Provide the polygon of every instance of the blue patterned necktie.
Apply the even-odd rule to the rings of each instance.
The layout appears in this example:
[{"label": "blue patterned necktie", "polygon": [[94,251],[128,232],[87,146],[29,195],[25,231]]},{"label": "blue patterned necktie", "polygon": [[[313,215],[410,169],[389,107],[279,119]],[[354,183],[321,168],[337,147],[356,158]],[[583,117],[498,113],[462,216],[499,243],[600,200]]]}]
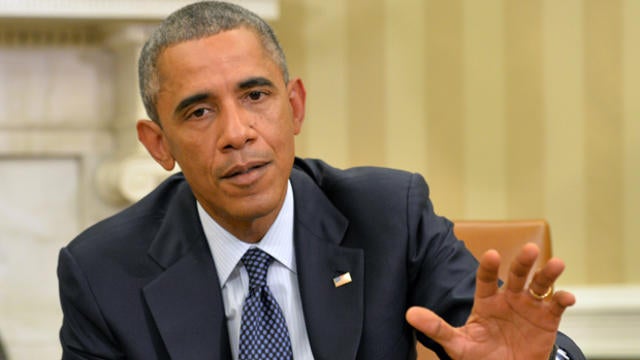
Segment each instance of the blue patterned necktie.
[{"label": "blue patterned necktie", "polygon": [[257,248],[250,248],[241,259],[249,275],[249,293],[246,298],[243,307],[240,333],[239,360],[259,360],[266,359],[289,360],[293,358],[291,345],[285,319],[279,306],[267,285],[266,278],[269,265],[273,262],[273,258],[268,254]]}]

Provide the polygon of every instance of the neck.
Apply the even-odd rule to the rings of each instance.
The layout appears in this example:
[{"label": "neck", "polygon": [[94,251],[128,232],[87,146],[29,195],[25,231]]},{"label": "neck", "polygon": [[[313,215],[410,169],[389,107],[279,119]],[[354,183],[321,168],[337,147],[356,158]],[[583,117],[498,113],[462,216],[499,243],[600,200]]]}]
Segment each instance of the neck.
[{"label": "neck", "polygon": [[238,239],[244,242],[254,244],[260,242],[265,235],[269,230],[276,220],[284,204],[286,196],[283,196],[277,207],[267,213],[257,216],[245,217],[229,214],[221,214],[213,209],[209,208],[208,204],[204,202],[199,202],[207,213],[216,223]]},{"label": "neck", "polygon": [[249,219],[244,219],[220,216],[214,212],[210,211],[204,204],[203,207],[207,213],[216,223],[238,239],[244,242],[254,244],[260,242],[275,221],[279,212],[280,207],[275,211],[259,218]]}]

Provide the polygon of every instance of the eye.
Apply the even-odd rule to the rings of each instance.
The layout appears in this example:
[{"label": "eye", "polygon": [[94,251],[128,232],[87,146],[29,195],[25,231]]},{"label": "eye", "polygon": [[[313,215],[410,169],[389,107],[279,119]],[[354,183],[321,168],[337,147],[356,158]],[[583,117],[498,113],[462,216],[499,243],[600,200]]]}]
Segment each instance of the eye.
[{"label": "eye", "polygon": [[249,92],[247,96],[250,100],[255,101],[257,101],[264,97],[266,94],[266,93],[262,91],[255,90],[250,92]]},{"label": "eye", "polygon": [[191,113],[189,116],[189,118],[200,118],[204,116],[208,113],[210,112],[210,110],[206,108],[198,108],[192,112]]}]

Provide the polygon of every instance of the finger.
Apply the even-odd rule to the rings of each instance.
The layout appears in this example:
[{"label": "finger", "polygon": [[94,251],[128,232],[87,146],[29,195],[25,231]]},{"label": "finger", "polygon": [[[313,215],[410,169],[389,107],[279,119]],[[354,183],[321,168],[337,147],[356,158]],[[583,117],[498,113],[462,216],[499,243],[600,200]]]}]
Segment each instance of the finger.
[{"label": "finger", "polygon": [[551,258],[544,266],[544,267],[535,273],[529,286],[530,290],[537,294],[541,295],[546,293],[553,285],[553,284],[563,271],[565,266],[563,261],[556,258]]},{"label": "finger", "polygon": [[500,262],[500,256],[498,252],[494,250],[489,250],[482,255],[476,277],[476,297],[481,298],[485,298],[494,295],[498,292],[498,273]]},{"label": "finger", "polygon": [[554,293],[552,298],[550,310],[556,317],[561,317],[563,313],[567,307],[574,305],[576,300],[574,295],[569,292],[560,290]]},{"label": "finger", "polygon": [[539,249],[534,243],[527,243],[521,250],[511,264],[507,282],[507,289],[514,292],[520,292],[524,288],[529,273],[539,254]]},{"label": "finger", "polygon": [[414,328],[440,344],[445,348],[451,343],[455,336],[456,330],[436,314],[430,310],[422,307],[417,307],[415,306],[408,309],[406,313],[406,319]]}]

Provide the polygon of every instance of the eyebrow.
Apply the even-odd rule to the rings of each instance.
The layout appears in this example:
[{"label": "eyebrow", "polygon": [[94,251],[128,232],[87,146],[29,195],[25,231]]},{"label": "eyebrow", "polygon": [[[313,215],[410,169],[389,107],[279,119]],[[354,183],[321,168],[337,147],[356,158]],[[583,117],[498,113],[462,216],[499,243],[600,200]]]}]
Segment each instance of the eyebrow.
[{"label": "eyebrow", "polygon": [[263,86],[274,87],[274,86],[273,82],[266,78],[262,77],[252,77],[238,83],[237,88],[237,89],[242,90],[244,90],[260,86]]},{"label": "eyebrow", "polygon": [[209,98],[211,95],[208,93],[197,93],[186,98],[181,101],[180,102],[176,107],[174,111],[175,116],[191,105]]}]

